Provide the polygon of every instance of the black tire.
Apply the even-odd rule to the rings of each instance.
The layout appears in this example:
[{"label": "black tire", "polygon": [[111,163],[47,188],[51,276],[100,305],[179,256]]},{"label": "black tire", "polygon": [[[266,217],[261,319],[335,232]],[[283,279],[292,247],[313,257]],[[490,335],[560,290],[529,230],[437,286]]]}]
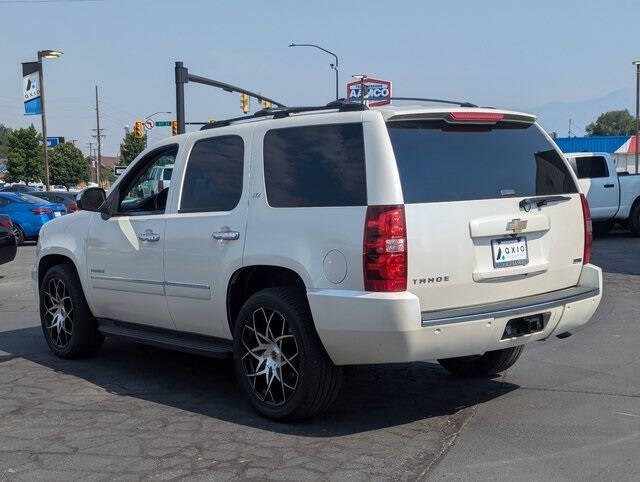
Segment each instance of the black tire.
[{"label": "black tire", "polygon": [[[280,421],[309,418],[327,409],[335,399],[342,383],[342,368],[334,365],[327,354],[316,333],[311,314],[304,292],[292,288],[279,287],[264,289],[251,296],[242,307],[234,327],[234,362],[238,382],[256,409],[265,416]],[[267,383],[271,375],[271,386]],[[276,340],[275,345],[268,341]]]},{"label": "black tire", "polygon": [[593,234],[598,237],[607,235],[614,227],[614,221],[603,221],[601,222],[594,222],[592,228],[593,226]]},{"label": "black tire", "polygon": [[640,202],[637,202],[633,207],[630,215],[629,222],[629,227],[634,235],[640,237]]},{"label": "black tire", "polygon": [[103,342],[104,338],[97,329],[97,323],[88,306],[78,277],[72,266],[65,264],[52,266],[44,275],[39,291],[39,297],[41,324],[45,338],[51,350],[56,356],[69,359],[91,355],[99,349]]},{"label": "black tire", "polygon": [[23,231],[21,227],[18,225],[14,223],[12,231],[16,240],[16,244],[19,246],[23,245],[25,240],[25,236]]},{"label": "black tire", "polygon": [[489,377],[494,376],[508,369],[517,361],[524,349],[524,345],[493,351],[486,352],[482,355],[442,359],[438,360],[441,366],[454,375],[466,378]]}]

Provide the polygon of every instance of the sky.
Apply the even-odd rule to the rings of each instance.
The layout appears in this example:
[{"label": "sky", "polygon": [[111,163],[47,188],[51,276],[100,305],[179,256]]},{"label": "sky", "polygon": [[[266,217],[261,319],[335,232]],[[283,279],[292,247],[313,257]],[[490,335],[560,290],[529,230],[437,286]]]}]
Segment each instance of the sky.
[{"label": "sky", "polygon": [[[183,61],[190,73],[209,77],[259,92],[290,105],[324,104],[335,97],[335,76],[329,65],[333,57],[313,48],[287,48],[290,43],[315,43],[338,54],[341,96],[353,73],[392,80],[394,95],[462,99],[482,105],[529,110],[557,104],[583,104],[621,90],[627,106],[634,106],[635,69],[630,63],[640,56],[638,35],[639,1],[473,1],[338,1],[74,0],[0,0],[0,123],[16,128],[33,124],[40,131],[40,116],[23,116],[21,62],[35,60],[37,49],[56,49],[65,52],[59,60],[45,60],[44,70],[48,135],[75,139],[85,153],[95,126],[95,85],[99,85],[101,124],[105,129],[103,155],[116,155],[126,126],[156,111],[174,112],[154,117],[159,120],[175,119],[174,62]],[[239,96],[201,85],[186,84],[186,121],[204,121],[242,115]],[[149,133],[151,143],[170,135],[170,128],[157,127]],[[543,127],[565,133],[564,114]],[[590,119],[579,119],[577,134]]]}]

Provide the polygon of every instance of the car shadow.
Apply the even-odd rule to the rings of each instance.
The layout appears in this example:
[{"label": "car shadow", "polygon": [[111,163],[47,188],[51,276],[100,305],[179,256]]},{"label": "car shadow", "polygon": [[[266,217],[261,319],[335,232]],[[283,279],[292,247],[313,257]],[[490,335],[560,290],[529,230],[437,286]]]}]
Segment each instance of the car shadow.
[{"label": "car shadow", "polygon": [[335,403],[328,412],[314,419],[288,424],[271,421],[261,416],[254,410],[237,385],[232,361],[211,359],[152,347],[115,339],[107,339],[98,354],[91,358],[76,360],[61,360],[50,353],[39,327],[30,327],[0,333],[0,350],[7,354],[0,357],[0,364],[13,358],[22,358],[58,372],[81,378],[113,394],[145,400],[229,422],[279,433],[313,437],[327,437],[347,435],[401,425],[457,412],[461,409],[499,397],[519,387],[496,379],[466,380],[451,377],[436,363],[427,362],[347,367],[342,390]]},{"label": "car shadow", "polygon": [[594,238],[591,261],[594,264],[601,267],[604,272],[609,273],[615,273],[633,275],[640,275],[640,238],[636,237],[628,230],[613,230],[608,233],[599,235]]}]

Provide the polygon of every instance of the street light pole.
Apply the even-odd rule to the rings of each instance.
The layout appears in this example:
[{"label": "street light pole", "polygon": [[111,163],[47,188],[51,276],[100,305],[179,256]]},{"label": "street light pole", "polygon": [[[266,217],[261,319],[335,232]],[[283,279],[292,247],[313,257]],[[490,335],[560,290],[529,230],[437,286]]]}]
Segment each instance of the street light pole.
[{"label": "street light pole", "polygon": [[46,191],[50,191],[50,182],[49,169],[47,145],[46,114],[45,116],[45,102],[43,78],[43,74],[42,51],[38,51],[39,76],[41,107],[41,118],[43,142],[43,150],[45,174],[45,187]]},{"label": "street light pole", "polygon": [[331,55],[335,58],[335,64],[330,64],[330,66],[335,72],[335,79],[336,83],[335,88],[336,100],[340,99],[339,98],[339,74],[338,69],[339,63],[338,58],[336,54],[324,48],[314,44],[297,44],[293,43],[288,46],[291,47],[311,47],[316,48],[325,52]]},{"label": "street light pole", "polygon": [[640,130],[640,61],[635,61],[631,63],[636,66],[636,122],[635,145],[635,174],[639,173],[638,169],[639,165],[639,157],[638,146]]}]

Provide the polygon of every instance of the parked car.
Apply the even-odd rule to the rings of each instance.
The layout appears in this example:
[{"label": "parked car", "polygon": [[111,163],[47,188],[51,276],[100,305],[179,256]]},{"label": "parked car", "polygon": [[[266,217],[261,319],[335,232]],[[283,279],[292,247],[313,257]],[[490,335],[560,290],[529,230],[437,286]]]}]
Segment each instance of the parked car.
[{"label": "parked car", "polygon": [[69,192],[49,191],[33,191],[28,193],[33,196],[40,198],[53,203],[64,204],[67,212],[68,213],[76,212],[78,208],[76,201],[77,194]]},{"label": "parked car", "polygon": [[626,172],[617,172],[614,161],[608,153],[591,152],[565,153],[571,166],[576,173],[581,190],[586,196],[590,207],[595,229],[600,232],[606,232],[613,226],[614,222],[619,222],[629,228],[636,236],[640,236],[640,174],[630,174]]},{"label": "parked car", "polygon": [[0,189],[0,192],[5,192],[24,193],[36,190],[36,186],[30,186],[19,184],[15,184],[11,185],[6,185]]},{"label": "parked car", "polygon": [[[602,271],[590,263],[591,223],[588,205],[564,156],[531,115],[495,109],[466,107],[384,107],[376,110],[345,104],[322,108],[280,109],[277,114],[220,122],[201,132],[171,137],[142,152],[127,172],[119,177],[106,198],[102,188],[87,189],[78,196],[80,212],[44,225],[32,276],[39,298],[44,337],[53,353],[67,359],[96,352],[105,335],[216,357],[233,357],[239,385],[256,409],[268,417],[285,420],[309,417],[327,408],[338,394],[344,365],[439,360],[443,367],[460,377],[493,376],[514,364],[527,343],[566,335],[589,321],[601,301]],[[157,169],[174,164],[171,185],[146,197],[140,188]]]},{"label": "parked car", "polygon": [[13,230],[13,225],[10,217],[4,214],[0,214],[0,265],[14,260],[17,252],[17,245]]},{"label": "parked car", "polygon": [[170,186],[173,169],[173,164],[169,164],[167,165],[155,166],[150,172],[149,170],[147,177],[140,185],[141,192],[143,197],[148,197],[155,194]]},{"label": "parked car", "polygon": [[47,221],[66,214],[66,210],[63,204],[58,204],[50,203],[42,199],[23,193],[0,192],[0,213],[9,215],[12,218],[14,234],[18,245],[22,245],[25,239],[35,239],[39,236],[40,229]]}]

